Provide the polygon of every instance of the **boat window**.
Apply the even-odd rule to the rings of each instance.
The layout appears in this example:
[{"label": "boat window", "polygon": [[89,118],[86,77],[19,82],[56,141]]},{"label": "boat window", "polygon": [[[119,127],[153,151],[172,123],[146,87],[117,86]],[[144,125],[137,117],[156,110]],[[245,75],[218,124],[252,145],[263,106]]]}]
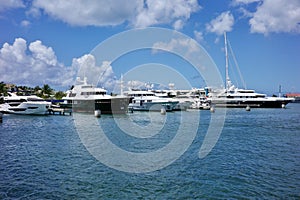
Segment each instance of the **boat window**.
[{"label": "boat window", "polygon": [[[43,99],[33,98],[28,98],[28,101],[45,101]],[[22,98],[22,102],[25,102],[27,100],[23,99]]]},{"label": "boat window", "polygon": [[71,93],[70,92],[69,97],[75,97],[76,95],[76,93]]},{"label": "boat window", "polygon": [[93,88],[93,86],[89,85],[85,86],[80,87],[82,88]]},{"label": "boat window", "polygon": [[96,92],[96,95],[105,95],[107,93],[105,92]]}]

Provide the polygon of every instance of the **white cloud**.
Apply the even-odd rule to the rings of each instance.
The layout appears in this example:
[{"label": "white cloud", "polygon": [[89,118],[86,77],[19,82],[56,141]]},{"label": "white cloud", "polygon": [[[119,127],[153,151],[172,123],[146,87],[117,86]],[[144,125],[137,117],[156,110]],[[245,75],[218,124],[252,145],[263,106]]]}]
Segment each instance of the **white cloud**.
[{"label": "white cloud", "polygon": [[260,2],[262,0],[233,0],[232,4],[233,2],[233,5],[245,4],[249,4],[257,2]]},{"label": "white cloud", "polygon": [[97,66],[95,57],[91,54],[87,54],[79,58],[74,58],[72,63],[72,67],[76,69],[79,69],[77,75],[79,75],[83,80],[83,77],[87,77],[88,84],[89,83],[95,85],[99,85],[103,87],[108,90],[112,91],[114,88],[116,84],[117,80],[116,76],[115,76],[110,62],[108,61],[103,61],[101,65],[102,66]]},{"label": "white cloud", "polygon": [[0,12],[1,12],[8,9],[23,8],[25,7],[22,1],[23,0],[1,0],[0,3]]},{"label": "white cloud", "polygon": [[250,19],[249,23],[251,27],[251,33],[262,33],[266,35],[271,32],[277,32],[275,33],[284,32],[291,32],[300,33],[300,0],[289,0],[288,2],[285,0],[264,0],[262,4],[257,7],[257,11],[253,14],[253,18]]},{"label": "white cloud", "polygon": [[145,27],[153,25],[162,24],[173,23],[175,20],[174,27],[177,28],[181,28],[184,21],[190,18],[191,13],[195,12],[200,9],[197,0],[191,0],[190,1],[184,0],[163,0],[165,1],[157,0],[147,0],[144,7],[138,11],[136,18],[134,22],[136,27]]},{"label": "white cloud", "polygon": [[198,42],[202,42],[204,40],[203,35],[204,34],[200,31],[196,31],[196,29],[194,32],[195,38]]},{"label": "white cloud", "polygon": [[24,21],[21,21],[20,25],[23,27],[29,27],[31,23],[27,20],[22,20]]},{"label": "white cloud", "polygon": [[191,55],[189,54],[197,52],[199,51],[199,47],[197,42],[191,39],[171,39],[171,41],[169,42],[160,42],[154,43],[153,47],[153,52],[155,53],[160,50],[168,51],[173,52],[185,52],[186,55]]},{"label": "white cloud", "polygon": [[50,16],[54,18],[62,21],[69,24],[79,26],[85,26],[90,25],[97,26],[116,25],[124,23],[126,20],[130,20],[133,16],[137,9],[142,6],[143,2],[138,0],[129,0],[125,1],[113,0],[109,1],[103,0],[75,0],[71,1],[51,0],[35,0],[33,3],[33,8],[40,9],[42,10]]},{"label": "white cloud", "polygon": [[5,43],[0,50],[0,80],[8,83],[25,84],[23,85],[34,86],[39,85],[48,84],[55,87],[66,87],[72,84],[77,71],[74,67],[66,67],[62,64],[58,62],[55,53],[52,48],[47,46],[43,45],[41,41],[37,41],[30,43],[27,47],[27,42],[21,38],[17,38],[12,45]]},{"label": "white cloud", "polygon": [[48,66],[55,66],[58,64],[56,56],[52,48],[51,47],[47,47],[43,45],[41,41],[37,40],[38,41],[32,42],[29,46],[29,50],[31,51],[33,60],[37,62],[42,62],[46,64]]},{"label": "white cloud", "polygon": [[234,24],[234,18],[232,14],[229,11],[221,13],[217,18],[216,18],[212,20],[209,24],[206,24],[206,29],[208,32],[212,32],[218,34],[216,35],[220,35],[224,33],[225,32],[229,32],[231,31]]},{"label": "white cloud", "polygon": [[184,21],[190,18],[190,14],[200,9],[197,0],[167,0],[163,1],[159,0],[129,0],[125,1],[113,0],[109,1],[103,0],[76,0],[72,1],[50,0],[33,0],[33,6],[28,14],[32,13],[37,17],[39,12],[36,10],[41,10],[45,13],[54,18],[75,26],[97,26],[118,25],[127,22],[134,27],[147,27],[152,25],[165,24],[172,24],[177,29],[182,28]]},{"label": "white cloud", "polygon": [[184,24],[185,23],[181,20],[178,20],[174,22],[173,26],[175,30],[179,30],[183,28]]},{"label": "white cloud", "polygon": [[27,45],[27,41],[22,38],[17,38],[12,45],[7,43],[6,42],[0,50],[0,80],[9,83],[13,83],[21,85],[35,86],[39,85],[48,84],[54,88],[65,89],[74,84],[76,76],[81,75],[81,79],[85,76],[91,79],[91,83],[97,84],[98,80],[100,85],[109,90],[113,89],[116,83],[116,79],[112,67],[108,61],[104,61],[100,66],[96,66],[96,60],[94,56],[89,54],[83,56],[79,58],[73,58],[71,66],[66,66],[59,62],[53,49],[44,45],[41,41],[37,40]]}]

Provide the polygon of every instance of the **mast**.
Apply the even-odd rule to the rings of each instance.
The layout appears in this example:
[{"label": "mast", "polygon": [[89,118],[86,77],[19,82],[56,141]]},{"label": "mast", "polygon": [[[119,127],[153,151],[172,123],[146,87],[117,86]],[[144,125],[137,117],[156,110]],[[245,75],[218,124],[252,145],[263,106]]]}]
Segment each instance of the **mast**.
[{"label": "mast", "polygon": [[124,88],[123,82],[124,84],[123,79],[123,74],[121,74],[120,88],[120,92],[122,96],[123,94],[123,86]]},{"label": "mast", "polygon": [[229,79],[228,64],[228,56],[227,41],[226,32],[224,32],[224,36],[225,48],[225,81],[226,91],[228,91],[229,87],[229,83],[230,79]]}]

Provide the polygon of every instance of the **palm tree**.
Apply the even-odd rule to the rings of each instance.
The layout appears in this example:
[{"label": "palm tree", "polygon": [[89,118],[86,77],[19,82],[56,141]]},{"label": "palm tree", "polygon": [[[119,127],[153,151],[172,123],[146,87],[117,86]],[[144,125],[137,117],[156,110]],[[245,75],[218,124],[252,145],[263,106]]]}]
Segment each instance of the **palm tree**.
[{"label": "palm tree", "polygon": [[42,93],[44,97],[48,97],[52,94],[53,90],[48,84],[44,84],[44,86],[42,88]]}]

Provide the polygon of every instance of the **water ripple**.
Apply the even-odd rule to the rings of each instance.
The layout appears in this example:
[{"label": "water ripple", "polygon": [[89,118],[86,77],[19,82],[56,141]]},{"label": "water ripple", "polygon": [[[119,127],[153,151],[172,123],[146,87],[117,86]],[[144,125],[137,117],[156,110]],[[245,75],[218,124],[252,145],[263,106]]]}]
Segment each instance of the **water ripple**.
[{"label": "water ripple", "polygon": [[[211,113],[201,110],[201,119],[197,136],[187,152],[175,162],[162,170],[143,174],[133,174],[116,171],[105,166],[90,155],[81,142],[74,126],[72,117],[66,116],[49,116],[41,117],[4,115],[3,122],[0,126],[0,199],[300,199],[300,104],[292,104],[286,109],[252,109],[250,113],[240,109],[228,110],[224,129],[217,144],[207,157],[200,159],[197,154],[207,130]],[[165,134],[158,134],[147,140],[148,144],[142,143],[123,134],[120,130],[112,126],[114,120],[108,116],[103,116],[99,119],[112,133],[109,137],[117,144],[130,150],[141,151],[140,146],[145,151],[150,151],[164,145],[174,137],[178,125],[166,121]],[[138,123],[146,127],[149,120],[143,119],[143,115],[136,116],[135,120],[141,119]],[[179,113],[166,113],[175,119]],[[191,115],[190,123],[195,123]]]}]

